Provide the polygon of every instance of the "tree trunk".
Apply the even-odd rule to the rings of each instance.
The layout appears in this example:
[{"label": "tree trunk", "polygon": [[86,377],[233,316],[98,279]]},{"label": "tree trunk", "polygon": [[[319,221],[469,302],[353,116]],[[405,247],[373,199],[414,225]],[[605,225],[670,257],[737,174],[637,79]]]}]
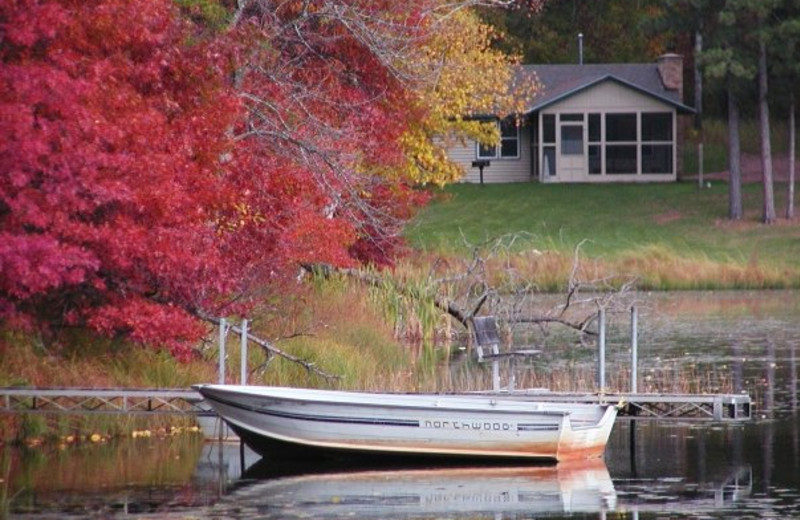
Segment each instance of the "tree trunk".
[{"label": "tree trunk", "polygon": [[765,224],[775,223],[776,218],[774,199],[770,133],[769,120],[769,110],[767,98],[767,75],[766,44],[762,36],[759,42],[758,76],[759,118],[760,123],[761,157],[763,180],[763,214],[762,219]]},{"label": "tree trunk", "polygon": [[733,77],[729,74],[727,79],[728,107],[728,126],[729,148],[728,156],[729,176],[729,220],[740,220],[742,216],[741,173],[740,154],[739,109],[733,83]]},{"label": "tree trunk", "polygon": [[794,93],[792,92],[790,97],[789,116],[789,161],[788,184],[788,197],[786,211],[786,219],[794,219],[794,204],[796,153],[795,146],[796,137],[795,110],[796,110]]},{"label": "tree trunk", "polygon": [[694,127],[697,133],[698,141],[697,145],[698,165],[698,189],[704,188],[704,136],[702,126],[703,98],[703,88],[702,73],[700,65],[700,57],[702,53],[702,34],[701,29],[695,30],[695,38],[693,66],[694,82],[694,106],[695,110]]}]

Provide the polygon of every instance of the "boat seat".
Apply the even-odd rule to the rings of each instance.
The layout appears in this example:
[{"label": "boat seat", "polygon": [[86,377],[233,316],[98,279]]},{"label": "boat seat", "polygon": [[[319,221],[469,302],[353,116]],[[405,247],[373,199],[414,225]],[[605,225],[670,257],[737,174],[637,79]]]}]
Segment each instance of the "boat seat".
[{"label": "boat seat", "polygon": [[490,347],[493,356],[499,355],[499,335],[497,329],[497,324],[495,316],[472,317],[472,327],[477,350],[478,361],[482,361],[486,357],[484,353],[484,347]]},{"label": "boat seat", "polygon": [[[506,357],[521,357],[537,355],[541,353],[541,350],[533,349],[521,349],[507,352],[499,353],[499,345],[500,341],[497,326],[497,321],[495,316],[483,316],[472,318],[472,326],[476,347],[478,361],[482,361],[488,359]],[[491,353],[484,353],[484,347],[490,347]]]}]

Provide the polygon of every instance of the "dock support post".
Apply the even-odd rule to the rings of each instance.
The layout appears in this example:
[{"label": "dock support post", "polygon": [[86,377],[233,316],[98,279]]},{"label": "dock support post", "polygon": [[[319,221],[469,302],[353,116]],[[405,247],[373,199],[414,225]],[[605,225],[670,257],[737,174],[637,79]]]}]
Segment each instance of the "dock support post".
[{"label": "dock support post", "polygon": [[630,390],[632,394],[638,393],[638,312],[636,307],[634,304],[631,308],[631,375]]},{"label": "dock support post", "polygon": [[219,384],[225,384],[225,359],[226,355],[225,346],[225,342],[227,330],[227,320],[221,317],[220,322],[219,351]]},{"label": "dock support post", "polygon": [[492,344],[492,352],[493,356],[492,361],[492,385],[494,391],[499,392],[500,390],[500,369],[498,356],[499,350],[497,343]]},{"label": "dock support post", "polygon": [[713,400],[712,407],[712,416],[714,421],[721,421],[723,418],[723,405],[721,397],[715,396]]},{"label": "dock support post", "polygon": [[248,347],[247,343],[248,339],[248,319],[243,319],[241,323],[241,342],[240,383],[242,385],[247,385],[247,371]]},{"label": "dock support post", "polygon": [[601,308],[598,313],[598,326],[599,330],[598,335],[598,381],[599,391],[603,392],[606,386],[605,381],[605,337],[606,333],[605,328],[605,310]]}]

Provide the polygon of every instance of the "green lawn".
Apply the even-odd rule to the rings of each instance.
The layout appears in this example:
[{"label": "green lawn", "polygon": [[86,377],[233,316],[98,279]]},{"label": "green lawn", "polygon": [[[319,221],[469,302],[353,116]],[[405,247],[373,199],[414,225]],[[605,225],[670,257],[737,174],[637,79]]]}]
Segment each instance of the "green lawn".
[{"label": "green lawn", "polygon": [[[461,253],[468,249],[467,243],[474,245],[509,234],[529,236],[530,240],[519,243],[518,248],[555,249],[564,252],[572,251],[577,244],[586,238],[582,251],[590,257],[613,259],[655,247],[672,251],[684,257],[741,263],[755,262],[774,267],[797,267],[800,263],[800,222],[783,221],[769,227],[760,223],[761,185],[745,185],[744,192],[745,220],[739,223],[727,222],[727,185],[718,181],[709,189],[699,190],[694,182],[662,184],[548,185],[536,183],[485,185],[457,184],[437,192],[435,199],[407,228],[406,236],[415,248],[445,253]],[[785,205],[785,186],[776,185],[777,208],[780,215]]]}]

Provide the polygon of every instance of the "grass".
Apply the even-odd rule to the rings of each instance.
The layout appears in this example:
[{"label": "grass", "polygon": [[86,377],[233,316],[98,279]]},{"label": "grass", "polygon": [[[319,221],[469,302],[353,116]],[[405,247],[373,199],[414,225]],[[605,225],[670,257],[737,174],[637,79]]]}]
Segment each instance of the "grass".
[{"label": "grass", "polygon": [[[581,243],[581,252],[588,261],[601,265],[601,270],[638,276],[648,287],[664,289],[711,288],[771,288],[800,286],[800,271],[796,260],[800,255],[800,223],[796,221],[767,226],[759,223],[761,190],[759,185],[744,185],[745,220],[735,223],[727,221],[727,186],[718,181],[709,189],[698,190],[694,182],[664,184],[582,185],[547,185],[536,183],[485,185],[452,185],[438,192],[436,199],[407,229],[407,238],[415,248],[434,254],[464,256],[474,247],[507,236],[508,251],[515,255],[531,250],[554,253],[569,263],[577,245]],[[776,185],[776,200],[783,201],[785,186]]]}]

